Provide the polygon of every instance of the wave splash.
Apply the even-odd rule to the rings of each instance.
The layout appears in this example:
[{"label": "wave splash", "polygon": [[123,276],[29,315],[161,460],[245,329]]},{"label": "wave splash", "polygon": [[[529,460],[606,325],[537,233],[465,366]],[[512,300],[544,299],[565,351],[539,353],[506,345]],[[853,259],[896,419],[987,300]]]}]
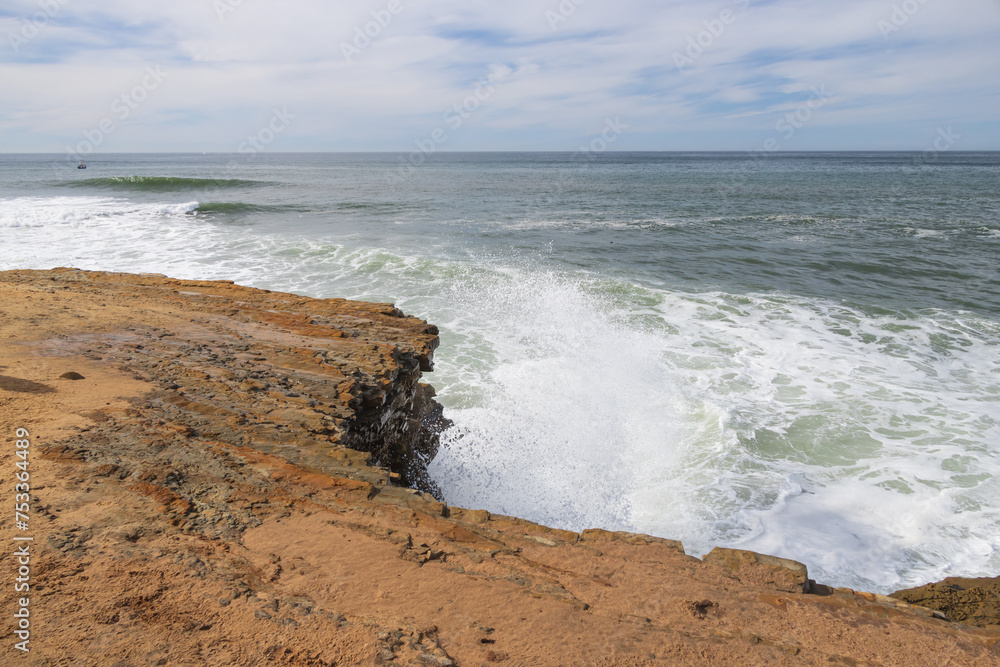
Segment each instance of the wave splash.
[{"label": "wave splash", "polygon": [[593,527],[636,531],[682,540],[692,553],[701,554],[718,545],[745,548],[804,561],[820,580],[870,590],[888,590],[1000,566],[1000,507],[986,499],[1000,490],[1000,452],[985,443],[1000,441],[1000,357],[1000,325],[970,315],[943,311],[893,312],[775,294],[688,294],[525,269],[473,280],[451,295],[460,314],[441,329],[466,329],[469,342],[454,350],[467,377],[460,384],[478,383],[475,391],[454,392],[445,385],[439,395],[456,427],[444,434],[442,451],[429,469],[450,502],[523,517],[575,531]]},{"label": "wave splash", "polygon": [[44,268],[64,265],[205,279],[224,278],[269,289],[388,302],[441,326],[442,344],[431,381],[455,426],[430,470],[451,503],[521,516],[565,528],[619,528],[679,539],[696,555],[716,545],[746,548],[802,560],[822,582],[884,592],[957,573],[986,575],[1000,568],[1000,403],[1000,324],[959,310],[902,311],[782,294],[693,293],[653,288],[591,274],[544,270],[545,262],[479,255],[465,260],[445,260],[246,230],[195,215],[199,203],[144,204],[99,197],[0,200],[0,227],[18,228],[0,248],[0,267]]}]

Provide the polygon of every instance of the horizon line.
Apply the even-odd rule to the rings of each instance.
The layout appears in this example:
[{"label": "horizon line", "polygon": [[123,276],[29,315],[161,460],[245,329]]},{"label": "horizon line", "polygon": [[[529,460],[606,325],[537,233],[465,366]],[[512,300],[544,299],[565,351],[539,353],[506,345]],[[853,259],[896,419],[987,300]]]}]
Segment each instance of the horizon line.
[{"label": "horizon line", "polygon": [[[926,149],[854,149],[838,150],[828,149],[765,151],[757,149],[669,150],[609,150],[594,154],[595,157],[604,154],[714,154],[783,155],[806,154],[846,154],[867,153],[888,154],[925,153]],[[412,150],[361,150],[271,151],[255,153],[255,157],[271,155],[370,154],[410,154]],[[102,156],[133,155],[244,155],[238,151],[130,151],[89,154],[84,159],[98,158]],[[430,157],[441,154],[459,155],[466,154],[576,154],[580,150],[473,150],[457,151],[439,150],[425,156]],[[956,154],[985,153],[1000,153],[1000,149],[969,149],[963,150],[953,149],[939,153]],[[43,155],[66,156],[66,152],[16,152],[0,151],[0,155]]]}]

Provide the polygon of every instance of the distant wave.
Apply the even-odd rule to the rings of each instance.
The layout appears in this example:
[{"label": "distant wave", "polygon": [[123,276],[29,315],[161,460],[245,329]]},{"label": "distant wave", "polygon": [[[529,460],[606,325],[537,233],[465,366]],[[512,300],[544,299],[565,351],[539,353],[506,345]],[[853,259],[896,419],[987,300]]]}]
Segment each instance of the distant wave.
[{"label": "distant wave", "polygon": [[341,202],[336,205],[337,210],[348,211],[393,212],[399,212],[409,210],[415,208],[415,205],[398,202]]},{"label": "distant wave", "polygon": [[213,179],[151,176],[115,176],[64,182],[59,184],[69,187],[92,187],[108,189],[140,191],[163,192],[179,191],[203,188],[238,188],[259,186],[269,184],[265,182],[236,179]]},{"label": "distant wave", "polygon": [[296,205],[267,205],[238,202],[210,202],[199,204],[192,213],[212,215],[234,215],[254,213],[281,212],[301,212],[311,210],[307,207]]}]

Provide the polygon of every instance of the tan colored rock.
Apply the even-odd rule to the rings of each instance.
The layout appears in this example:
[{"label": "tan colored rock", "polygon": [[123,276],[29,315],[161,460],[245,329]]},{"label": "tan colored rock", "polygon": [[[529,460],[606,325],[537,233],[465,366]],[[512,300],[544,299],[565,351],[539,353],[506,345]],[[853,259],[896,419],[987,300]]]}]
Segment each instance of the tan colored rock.
[{"label": "tan colored rock", "polygon": [[[30,431],[31,517],[31,654],[17,652],[9,632],[0,644],[0,665],[331,665],[418,664],[658,667],[680,665],[1000,665],[1000,632],[938,621],[907,605],[843,591],[820,596],[800,593],[806,573],[780,559],[721,549],[702,562],[684,554],[678,542],[596,529],[579,535],[475,509],[450,508],[425,493],[393,483],[391,475],[432,488],[421,472],[443,418],[420,374],[430,368],[438,330],[387,305],[307,298],[216,283],[65,270],[0,272],[0,439],[0,470],[15,470],[14,428]],[[19,595],[8,585],[0,587],[0,605],[10,620]],[[9,542],[0,552],[0,571],[12,573],[15,565]],[[14,486],[2,484],[0,506],[13,508]],[[85,377],[77,382],[56,381],[68,367]]]},{"label": "tan colored rock", "polygon": [[684,549],[683,544],[679,541],[620,531],[609,531],[601,529],[586,529],[580,535],[580,539],[585,542],[611,542],[615,541],[631,544],[649,544],[656,543],[665,545],[678,551],[683,553]]},{"label": "tan colored rock", "polygon": [[716,547],[703,558],[703,562],[719,566],[732,573],[740,582],[753,586],[760,586],[793,593],[805,593],[809,591],[809,580],[806,565],[795,561],[748,551]]}]

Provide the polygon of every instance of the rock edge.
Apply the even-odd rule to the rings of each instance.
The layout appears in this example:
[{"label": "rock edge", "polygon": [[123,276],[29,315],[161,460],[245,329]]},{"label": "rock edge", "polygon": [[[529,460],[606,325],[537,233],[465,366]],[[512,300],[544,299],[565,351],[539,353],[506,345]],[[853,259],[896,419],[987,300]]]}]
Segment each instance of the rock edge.
[{"label": "rock edge", "polygon": [[[432,369],[437,329],[388,305],[313,299],[213,282],[62,270],[0,272],[0,292],[5,304],[0,335],[0,416],[32,431],[36,502],[36,665],[72,659],[75,664],[538,664],[542,665],[807,664],[1000,664],[996,632],[946,623],[939,614],[896,599],[816,585],[801,564],[750,552],[717,549],[700,561],[685,555],[680,542],[598,529],[573,534],[478,510],[450,508],[436,498],[425,468],[447,423],[420,373]],[[5,609],[13,605],[9,586],[0,597]],[[11,469],[10,447],[0,455]]]}]

